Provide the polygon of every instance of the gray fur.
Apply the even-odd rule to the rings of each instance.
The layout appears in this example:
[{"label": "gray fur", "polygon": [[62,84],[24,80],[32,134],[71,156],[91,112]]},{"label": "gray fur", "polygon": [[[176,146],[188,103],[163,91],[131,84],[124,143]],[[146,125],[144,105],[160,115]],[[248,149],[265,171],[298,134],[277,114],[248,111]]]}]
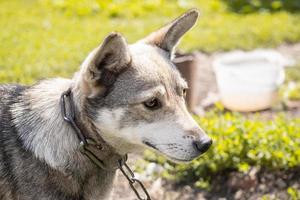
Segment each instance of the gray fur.
[{"label": "gray fur", "polygon": [[[190,161],[203,153],[195,148],[194,142],[208,138],[187,111],[182,90],[188,86],[171,62],[169,50],[176,44],[178,40],[195,22],[197,15],[196,11],[191,11],[166,28],[167,32],[158,39],[167,46],[155,45],[144,42],[128,45],[125,39],[119,34],[114,33],[108,36],[101,46],[92,51],[83,63],[79,72],[71,79],[58,79],[44,80],[30,87],[18,86],[0,86],[0,199],[7,200],[81,200],[108,199],[116,172],[114,168],[118,157],[128,153],[137,152],[150,148],[176,161]],[[79,141],[71,127],[63,120],[60,108],[60,95],[71,87],[76,111],[76,120],[86,136],[98,142],[102,137],[111,147],[106,162],[112,165],[110,170],[99,169],[79,152]],[[145,106],[145,102],[156,97],[162,106],[156,110],[150,110]]]},{"label": "gray fur", "polygon": [[[21,86],[5,86],[0,87],[0,93],[5,94],[1,96],[0,117],[0,145],[1,149],[0,166],[0,199],[7,200],[18,199],[22,200],[59,199],[106,199],[108,192],[111,188],[112,182],[115,172],[111,172],[103,171],[98,169],[78,151],[78,140],[74,132],[65,123],[62,119],[59,110],[59,99],[62,91],[71,86],[69,80],[55,80],[42,82],[37,85],[28,88]],[[57,87],[53,87],[55,83]]]}]

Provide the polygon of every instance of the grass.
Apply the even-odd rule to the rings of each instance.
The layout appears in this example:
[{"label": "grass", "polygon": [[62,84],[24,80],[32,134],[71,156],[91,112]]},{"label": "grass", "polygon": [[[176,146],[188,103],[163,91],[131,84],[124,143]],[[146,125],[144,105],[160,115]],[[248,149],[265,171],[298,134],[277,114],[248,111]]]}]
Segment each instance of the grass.
[{"label": "grass", "polygon": [[255,13],[243,15],[228,11],[226,4],[219,0],[204,1],[206,0],[177,1],[176,3],[166,0],[140,1],[136,0],[128,1],[119,1],[119,4],[113,4],[109,1],[83,0],[79,1],[69,0],[48,0],[40,1],[18,0],[0,1],[0,82],[16,82],[28,84],[44,78],[58,76],[68,77],[76,70],[89,51],[101,43],[102,39],[111,31],[120,31],[128,38],[129,42],[133,42],[166,23],[186,10],[192,7],[196,7],[200,9],[202,17],[198,24],[183,40],[180,48],[187,51],[198,50],[209,52],[239,48],[248,49],[259,47],[273,47],[284,42],[295,42],[300,41],[300,14],[282,11],[273,13]]}]

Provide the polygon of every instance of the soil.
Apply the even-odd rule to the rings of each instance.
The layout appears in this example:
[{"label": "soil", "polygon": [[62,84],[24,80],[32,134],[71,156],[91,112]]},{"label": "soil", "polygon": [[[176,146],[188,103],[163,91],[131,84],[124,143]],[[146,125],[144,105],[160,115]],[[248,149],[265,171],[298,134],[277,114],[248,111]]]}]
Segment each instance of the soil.
[{"label": "soil", "polygon": [[[179,185],[160,179],[143,180],[152,198],[156,200],[198,200],[207,199],[216,200],[239,199],[247,199],[252,200],[261,199],[265,194],[270,199],[278,199],[282,200],[289,199],[286,188],[291,187],[300,190],[300,168],[286,171],[267,171],[260,169],[252,168],[248,174],[244,174],[237,172],[229,172],[212,177],[212,185],[210,191],[199,190],[188,185]],[[198,79],[196,87],[199,92],[197,95],[198,106],[192,111],[201,115],[215,102],[219,99],[217,89],[215,78],[212,68],[212,61],[223,53],[220,52],[209,55],[199,52],[193,54],[198,57],[199,62]],[[112,200],[132,200],[137,199],[134,193],[131,189],[126,179],[119,173],[115,182],[114,190]],[[272,118],[273,115],[279,111],[284,111],[288,113],[293,117],[300,117],[300,102],[292,102],[292,105],[287,105],[281,106],[260,112],[267,118]],[[291,45],[283,45],[277,48],[280,53],[293,59],[297,62],[300,62],[300,43]],[[142,159],[138,156],[133,155],[129,161],[129,165],[133,166],[137,159]]]},{"label": "soil", "polygon": [[[158,178],[159,179],[143,180],[143,181],[150,195],[153,200],[228,200],[257,200],[262,199],[267,196],[269,200],[274,199],[286,200],[290,199],[287,190],[290,186],[291,187],[299,191],[300,189],[300,168],[298,168],[282,171],[267,171],[263,169],[252,168],[247,174],[233,171],[224,172],[221,174],[215,175],[212,179],[211,190],[200,190],[188,185],[180,185]],[[119,174],[116,181],[113,194],[113,200],[123,199],[124,200],[133,200],[137,199],[128,184],[125,178],[120,174]]]}]

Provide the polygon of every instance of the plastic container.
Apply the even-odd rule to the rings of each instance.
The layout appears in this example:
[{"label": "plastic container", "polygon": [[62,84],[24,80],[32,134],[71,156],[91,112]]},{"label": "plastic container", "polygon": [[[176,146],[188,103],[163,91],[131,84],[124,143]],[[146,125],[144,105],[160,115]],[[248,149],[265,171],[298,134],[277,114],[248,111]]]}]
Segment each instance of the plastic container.
[{"label": "plastic container", "polygon": [[278,87],[284,82],[284,67],[287,63],[287,61],[282,55],[275,51],[269,50],[258,50],[250,52],[234,52],[225,54],[214,61],[213,65],[216,75],[217,83],[222,103],[223,103],[225,107],[231,110],[245,112],[262,110],[270,107],[277,100],[278,94]]},{"label": "plastic container", "polygon": [[197,58],[196,56],[192,54],[187,54],[189,55],[177,55],[175,59],[173,59],[173,62],[185,80],[187,81],[189,88],[187,92],[186,100],[188,108],[193,113],[197,105],[197,92],[198,88],[197,86],[197,82],[198,66],[197,68],[198,63]]}]

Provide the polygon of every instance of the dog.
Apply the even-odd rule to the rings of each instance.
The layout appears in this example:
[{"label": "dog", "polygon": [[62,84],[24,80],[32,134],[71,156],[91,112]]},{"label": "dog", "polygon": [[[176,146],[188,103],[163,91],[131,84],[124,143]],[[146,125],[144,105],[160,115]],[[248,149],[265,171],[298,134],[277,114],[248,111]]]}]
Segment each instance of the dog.
[{"label": "dog", "polygon": [[101,138],[109,147],[108,154],[103,161],[111,160],[111,163],[117,163],[117,158],[129,153],[140,152],[148,148],[157,152],[176,162],[187,162],[196,158],[208,150],[213,142],[198,125],[187,110],[185,103],[185,94],[188,87],[172,62],[175,47],[183,35],[194,26],[198,17],[198,11],[190,10],[164,27],[133,44],[129,45],[123,36],[118,33],[112,33],[105,38],[102,44],[91,52],[82,64],[80,70],[70,79],[64,79],[60,78],[43,80],[31,86],[11,85],[0,85],[0,200],[86,200],[109,199],[116,171],[112,164],[111,170],[100,169],[80,151],[80,141],[73,128],[63,120],[61,109],[61,96],[67,89],[71,91],[74,105],[76,122],[84,135],[98,142]]}]

